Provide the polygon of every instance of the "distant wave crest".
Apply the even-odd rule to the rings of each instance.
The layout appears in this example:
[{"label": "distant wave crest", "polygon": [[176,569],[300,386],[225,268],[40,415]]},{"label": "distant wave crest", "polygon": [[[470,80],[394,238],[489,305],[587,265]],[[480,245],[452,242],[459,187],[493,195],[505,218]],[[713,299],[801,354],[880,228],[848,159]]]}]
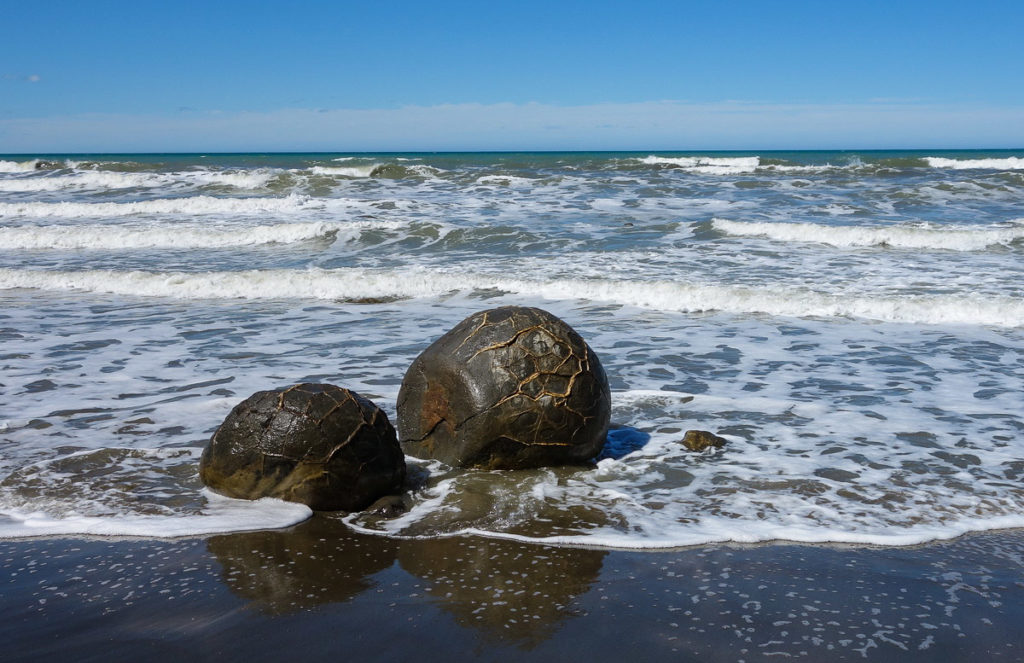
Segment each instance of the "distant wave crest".
[{"label": "distant wave crest", "polygon": [[750,157],[663,157],[652,155],[638,160],[643,164],[677,168],[687,171],[704,174],[738,174],[754,172],[760,166],[760,158],[756,156]]}]

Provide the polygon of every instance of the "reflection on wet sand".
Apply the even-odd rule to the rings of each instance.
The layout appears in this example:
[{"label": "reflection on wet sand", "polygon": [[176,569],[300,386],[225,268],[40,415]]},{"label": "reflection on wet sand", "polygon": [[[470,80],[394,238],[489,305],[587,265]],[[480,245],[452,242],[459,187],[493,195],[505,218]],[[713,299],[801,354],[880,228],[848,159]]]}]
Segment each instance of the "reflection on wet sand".
[{"label": "reflection on wet sand", "polygon": [[606,551],[550,547],[464,536],[436,539],[393,539],[356,533],[332,516],[318,515],[290,529],[216,536],[208,540],[207,547],[222,565],[221,580],[234,593],[264,613],[283,614],[329,604],[349,602],[382,582],[374,576],[392,567],[397,559],[402,570],[426,582],[425,591],[435,605],[452,616],[458,625],[479,630],[484,639],[502,641],[528,650],[550,638],[566,620],[580,614],[577,600],[598,580]]},{"label": "reflection on wet sand", "polygon": [[471,537],[404,541],[398,552],[398,561],[403,569],[429,582],[428,591],[443,609],[453,615],[458,625],[480,629],[485,638],[509,641],[525,649],[530,649],[548,639],[564,621],[578,614],[573,600],[585,594],[598,579],[605,551],[550,547]]},{"label": "reflection on wet sand", "polygon": [[341,523],[326,517],[316,516],[290,529],[242,533],[213,537],[206,542],[208,549],[224,567],[220,577],[228,588],[263,611],[274,614],[286,613],[325,604],[348,601],[376,585],[370,577],[392,566],[396,558],[396,542],[385,538],[353,534]]}]

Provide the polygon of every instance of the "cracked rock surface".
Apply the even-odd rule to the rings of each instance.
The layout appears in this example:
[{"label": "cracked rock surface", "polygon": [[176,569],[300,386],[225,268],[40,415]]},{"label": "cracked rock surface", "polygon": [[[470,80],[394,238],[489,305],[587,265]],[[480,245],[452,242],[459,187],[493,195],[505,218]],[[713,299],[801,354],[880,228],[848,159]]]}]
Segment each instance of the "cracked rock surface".
[{"label": "cracked rock surface", "polygon": [[278,390],[257,392],[236,406],[213,435],[200,460],[200,478],[211,490],[232,497],[246,499],[272,497],[305,504],[316,510],[360,511],[382,496],[399,492],[405,479],[405,462],[393,427],[384,412],[370,401],[351,391],[334,385],[305,383]]},{"label": "cracked rock surface", "polygon": [[398,428],[402,449],[409,455],[440,460],[452,466],[513,469],[584,462],[594,457],[605,443],[610,413],[610,392],[607,377],[595,353],[569,325],[542,309],[509,306],[479,312],[464,320],[425,350],[407,371],[398,396]]}]

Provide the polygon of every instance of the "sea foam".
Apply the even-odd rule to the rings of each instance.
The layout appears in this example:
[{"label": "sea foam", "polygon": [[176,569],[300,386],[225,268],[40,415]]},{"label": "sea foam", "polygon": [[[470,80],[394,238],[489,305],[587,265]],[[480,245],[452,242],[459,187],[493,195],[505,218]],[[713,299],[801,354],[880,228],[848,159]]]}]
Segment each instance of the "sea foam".
[{"label": "sea foam", "polygon": [[71,190],[113,190],[131,188],[145,188],[187,186],[223,186],[245,189],[262,188],[279,173],[268,169],[245,171],[229,171],[201,170],[159,173],[149,172],[124,172],[87,169],[64,175],[26,176],[0,179],[0,191],[13,192],[37,192]]},{"label": "sea foam", "polygon": [[19,162],[7,160],[0,160],[0,173],[9,173],[26,172],[35,171],[38,160],[34,159],[27,161]]},{"label": "sea foam", "polygon": [[306,520],[313,514],[306,505],[268,498],[256,500],[237,500],[221,496],[208,490],[203,490],[208,506],[201,514],[151,515],[124,513],[106,516],[94,516],[70,514],[52,514],[42,510],[5,509],[0,512],[0,539],[74,535],[161,538],[183,537],[287,527]]},{"label": "sea foam", "polygon": [[982,169],[1011,170],[1024,169],[1024,158],[1018,157],[973,159],[955,159],[936,157],[926,157],[925,160],[928,165],[935,168],[950,169]]},{"label": "sea foam", "polygon": [[0,269],[0,289],[27,289],[81,291],[137,296],[153,296],[186,299],[225,298],[294,299],[298,298],[342,300],[382,297],[419,298],[488,290],[555,300],[590,300],[672,312],[721,312],[737,314],[762,314],[787,317],[862,318],[878,321],[918,324],[956,324],[1024,327],[1024,301],[1015,298],[972,295],[854,296],[838,293],[823,293],[801,288],[736,286],[679,282],[594,279],[526,280],[487,275],[423,269],[373,270],[359,268],[313,269],[301,270],[259,270],[192,273],[100,270],[56,271]]},{"label": "sea foam", "polygon": [[373,173],[381,164],[372,164],[363,166],[334,167],[316,166],[310,169],[310,172],[315,175],[332,176],[338,176],[352,178],[367,178],[371,177]]},{"label": "sea foam", "polygon": [[211,214],[224,215],[271,213],[283,213],[287,214],[324,208],[329,205],[337,203],[337,199],[326,200],[293,194],[285,197],[251,198],[222,198],[207,196],[171,198],[122,203],[55,202],[0,202],[0,217],[55,218],[118,217],[142,215],[207,215]]},{"label": "sea foam", "polygon": [[0,180],[0,191],[13,192],[31,192],[58,191],[66,189],[101,189],[145,188],[169,185],[172,181],[169,176],[149,173],[130,173],[95,171],[85,171],[71,175],[36,177],[23,177]]},{"label": "sea foam", "polygon": [[961,251],[977,251],[996,245],[1004,245],[1024,238],[1024,220],[1017,219],[1009,222],[1009,227],[1003,225],[978,228],[965,226],[943,227],[925,225],[873,226],[838,226],[809,223],[786,223],[742,222],[716,218],[711,222],[714,229],[727,235],[743,237],[765,237],[774,241],[793,242],[813,242],[827,244],[838,247],[858,247],[881,246],[920,249],[935,249]]},{"label": "sea foam", "polygon": [[308,222],[253,226],[242,228],[199,226],[130,227],[114,225],[67,225],[0,227],[0,248],[33,250],[175,248],[213,248],[249,246],[274,243],[292,243],[331,236],[342,230],[380,226],[371,222],[329,223],[324,222]]},{"label": "sea foam", "polygon": [[642,164],[669,166],[692,172],[704,174],[740,174],[753,172],[760,166],[760,157],[661,157],[652,155],[639,159]]}]

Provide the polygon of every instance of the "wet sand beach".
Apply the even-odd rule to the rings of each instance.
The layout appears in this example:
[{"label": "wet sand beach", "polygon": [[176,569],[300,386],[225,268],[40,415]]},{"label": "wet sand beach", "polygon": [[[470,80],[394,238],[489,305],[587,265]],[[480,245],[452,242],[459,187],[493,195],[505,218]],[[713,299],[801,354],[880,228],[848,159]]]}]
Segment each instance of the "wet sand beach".
[{"label": "wet sand beach", "polygon": [[1016,530],[978,534],[922,546],[885,548],[779,543],[751,546],[715,545],[656,552],[631,552],[544,546],[466,536],[426,540],[398,540],[354,533],[334,517],[320,515],[289,529],[185,539],[36,539],[0,541],[0,642],[4,642],[4,661],[79,660],[215,661],[338,660],[382,661],[425,660],[561,661],[663,660],[686,661],[830,660],[913,661],[1020,660],[1024,652],[1023,532]]}]

